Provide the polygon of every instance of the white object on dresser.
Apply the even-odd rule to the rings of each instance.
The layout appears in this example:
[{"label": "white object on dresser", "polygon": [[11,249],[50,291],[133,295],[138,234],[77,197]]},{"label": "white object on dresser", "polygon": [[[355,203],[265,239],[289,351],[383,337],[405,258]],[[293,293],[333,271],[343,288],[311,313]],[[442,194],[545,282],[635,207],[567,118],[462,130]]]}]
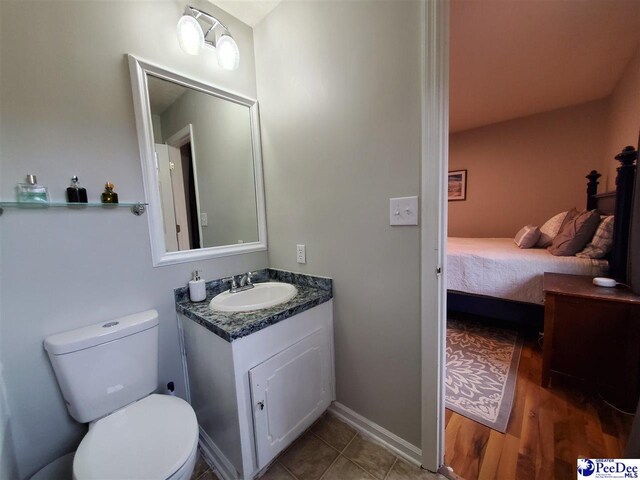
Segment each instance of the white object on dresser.
[{"label": "white object on dresser", "polygon": [[617,283],[616,280],[610,278],[602,277],[595,277],[593,280],[593,284],[597,286],[611,288],[616,287]]},{"label": "white object on dresser", "polygon": [[207,457],[216,467],[224,479],[252,478],[321,416],[335,398],[335,384],[333,346],[333,301],[331,300],[230,343],[182,314],[179,318],[183,334],[189,382],[188,387],[192,405],[199,421],[201,445]]}]

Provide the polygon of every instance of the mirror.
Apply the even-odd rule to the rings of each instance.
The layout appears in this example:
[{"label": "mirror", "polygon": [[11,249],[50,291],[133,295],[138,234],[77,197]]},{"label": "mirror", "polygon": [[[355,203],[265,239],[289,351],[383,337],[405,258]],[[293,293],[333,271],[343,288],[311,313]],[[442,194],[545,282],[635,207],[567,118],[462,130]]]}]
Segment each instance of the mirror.
[{"label": "mirror", "polygon": [[266,249],[266,230],[257,102],[177,74],[129,56],[134,101],[146,196],[149,204],[149,219],[154,266],[183,262]]}]

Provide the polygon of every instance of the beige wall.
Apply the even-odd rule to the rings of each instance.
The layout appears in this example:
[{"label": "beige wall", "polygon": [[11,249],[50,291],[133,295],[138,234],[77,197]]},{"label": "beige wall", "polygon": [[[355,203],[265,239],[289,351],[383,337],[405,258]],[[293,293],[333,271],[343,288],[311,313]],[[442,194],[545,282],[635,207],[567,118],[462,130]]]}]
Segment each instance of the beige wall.
[{"label": "beige wall", "polygon": [[[143,2],[11,1],[0,1],[1,20],[0,151],[0,199],[12,199],[16,183],[30,172],[50,188],[52,199],[62,200],[71,175],[77,174],[93,200],[97,199],[107,178],[115,183],[122,202],[144,199],[140,161],[126,53],[130,53],[205,82],[210,82],[250,97],[256,96],[251,29],[204,1],[194,0],[193,5],[219,15],[232,31],[243,55],[238,72],[221,71],[212,57],[192,57],[180,51],[176,37],[176,23],[184,9],[184,2],[168,1]],[[145,309],[156,308],[160,315],[160,383],[175,380],[179,394],[184,395],[184,381],[180,362],[173,289],[186,284],[192,270],[199,269],[207,280],[268,266],[266,252],[156,268],[152,267],[147,216],[136,217],[123,207],[117,210],[88,209],[80,211],[61,209],[22,211],[6,209],[0,220],[2,243],[0,270],[2,277],[0,324],[2,375],[9,395],[6,403],[0,398],[3,444],[1,477],[25,478],[59,455],[73,451],[87,428],[69,418],[42,344],[45,336]],[[2,469],[14,463],[15,476]]]},{"label": "beige wall", "polygon": [[[283,2],[254,28],[258,93],[261,106],[270,263],[274,267],[334,277],[335,309],[335,352],[338,401],[415,445],[420,446],[420,352],[419,227],[389,227],[389,197],[418,195],[420,156],[420,9],[418,1],[338,2]],[[307,244],[307,265],[296,264],[296,243]]]},{"label": "beige wall", "polygon": [[553,215],[573,207],[584,208],[586,203],[586,175],[591,169],[601,169],[606,142],[608,101],[601,100],[581,105],[526,117],[457,133],[450,135],[449,170],[467,169],[467,201],[449,201],[449,236],[472,237],[512,237],[525,224],[540,225]]},{"label": "beige wall", "polygon": [[631,60],[609,99],[609,114],[608,137],[606,145],[606,150],[603,160],[601,170],[606,177],[602,184],[607,186],[607,190],[615,190],[615,183],[616,169],[620,164],[612,158],[625,146],[631,145],[637,148],[640,130],[640,47]]}]

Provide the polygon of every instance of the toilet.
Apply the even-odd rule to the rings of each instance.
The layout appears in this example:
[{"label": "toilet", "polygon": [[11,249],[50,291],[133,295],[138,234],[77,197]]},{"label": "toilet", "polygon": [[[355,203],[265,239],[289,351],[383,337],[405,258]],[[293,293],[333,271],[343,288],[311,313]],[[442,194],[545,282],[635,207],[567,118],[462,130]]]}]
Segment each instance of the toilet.
[{"label": "toilet", "polygon": [[158,313],[154,310],[147,311],[51,336],[45,339],[44,345],[53,366],[56,377],[70,415],[80,423],[89,423],[89,429],[73,457],[73,476],[74,480],[97,479],[137,479],[188,480],[193,472],[198,454],[198,425],[194,411],[188,403],[177,397],[152,393],[158,388]]}]

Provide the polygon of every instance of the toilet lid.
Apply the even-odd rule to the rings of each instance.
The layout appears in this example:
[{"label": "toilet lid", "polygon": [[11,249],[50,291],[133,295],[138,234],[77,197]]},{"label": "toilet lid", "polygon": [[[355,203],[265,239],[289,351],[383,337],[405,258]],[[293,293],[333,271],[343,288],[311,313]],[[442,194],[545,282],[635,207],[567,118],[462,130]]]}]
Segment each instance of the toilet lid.
[{"label": "toilet lid", "polygon": [[167,479],[186,463],[198,440],[198,427],[195,413],[189,404],[180,398],[164,395],[153,394],[97,421],[92,425],[76,451],[73,466],[74,477],[79,480],[90,479]]}]

